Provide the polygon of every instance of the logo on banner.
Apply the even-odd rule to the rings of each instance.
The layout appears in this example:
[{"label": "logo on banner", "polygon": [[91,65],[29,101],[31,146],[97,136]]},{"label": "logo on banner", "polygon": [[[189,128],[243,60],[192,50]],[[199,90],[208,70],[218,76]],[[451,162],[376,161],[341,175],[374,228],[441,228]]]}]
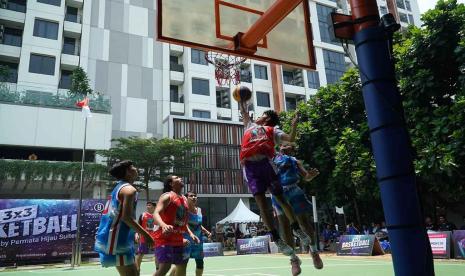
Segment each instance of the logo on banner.
[{"label": "logo on banner", "polygon": [[267,236],[259,236],[261,237],[257,237],[248,239],[238,239],[237,242],[237,254],[252,254],[269,253],[269,237]]},{"label": "logo on banner", "polygon": [[453,231],[453,241],[455,249],[455,258],[460,259],[465,259],[465,230],[455,230],[457,231]]},{"label": "logo on banner", "polygon": [[449,245],[450,241],[450,232],[429,232],[428,235],[433,255],[433,257],[438,258],[450,258],[450,249]]},{"label": "logo on banner", "polygon": [[384,254],[384,253],[378,241],[374,235],[342,235],[340,239],[337,252],[337,255],[348,255],[363,256],[380,255]]}]

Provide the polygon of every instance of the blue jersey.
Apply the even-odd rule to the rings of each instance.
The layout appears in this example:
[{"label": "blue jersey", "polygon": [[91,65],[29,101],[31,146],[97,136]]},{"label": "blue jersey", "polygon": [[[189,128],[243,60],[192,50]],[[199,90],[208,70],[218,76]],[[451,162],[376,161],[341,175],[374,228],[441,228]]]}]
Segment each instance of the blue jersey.
[{"label": "blue jersey", "polygon": [[[188,212],[189,215],[188,220],[188,225],[193,234],[198,237],[201,242],[201,235],[202,234],[201,230],[202,220],[202,215],[201,210],[198,206],[197,209],[197,213],[194,213]],[[188,241],[193,241],[187,232],[184,233],[184,238],[190,240]]]},{"label": "blue jersey", "polygon": [[[118,194],[123,187],[130,185],[129,183],[122,181],[118,181],[116,186],[109,197],[102,215],[96,236],[96,239],[94,248],[96,252],[108,255],[134,254],[134,231],[126,224],[121,219],[123,202],[118,199]],[[137,199],[137,195],[134,201],[133,212],[133,216],[135,220],[135,214]]]},{"label": "blue jersey", "polygon": [[300,176],[297,161],[294,157],[287,155],[281,154],[277,154],[273,160],[276,165],[278,170],[278,175],[280,180],[281,186],[285,186],[299,183]]}]

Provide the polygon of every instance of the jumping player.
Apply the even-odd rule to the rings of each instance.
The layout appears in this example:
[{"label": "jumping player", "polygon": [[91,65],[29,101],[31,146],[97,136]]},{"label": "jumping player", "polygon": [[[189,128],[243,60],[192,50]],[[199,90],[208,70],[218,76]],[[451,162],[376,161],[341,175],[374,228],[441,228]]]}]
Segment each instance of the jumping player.
[{"label": "jumping player", "polygon": [[187,263],[189,259],[183,256],[185,246],[189,244],[188,240],[183,238],[183,235],[186,231],[195,243],[199,243],[198,239],[190,230],[187,226],[188,216],[188,206],[186,197],[180,193],[184,185],[181,178],[177,176],[169,175],[164,182],[164,194],[161,195],[156,207],[154,215],[155,223],[160,226],[155,233],[155,254],[160,266],[154,274],[154,276],[163,276],[167,274],[173,263],[176,267],[176,276],[185,276]]},{"label": "jumping player", "polygon": [[[280,204],[288,217],[293,217],[291,206],[283,199],[283,191],[282,187],[279,183],[279,179],[276,173],[276,169],[272,160],[275,154],[275,145],[280,144],[284,141],[291,141],[292,136],[285,133],[275,127],[279,124],[279,116],[275,111],[271,110],[267,111],[253,123],[245,107],[245,101],[241,100],[239,103],[244,125],[246,129],[241,143],[240,159],[242,164],[244,177],[256,201],[260,211],[261,216],[266,226],[270,232],[276,244],[282,253],[286,255],[290,255],[294,253],[294,249],[285,243],[281,238],[272,221],[272,213],[267,204],[265,193],[268,189]],[[298,122],[294,119],[293,123],[294,125]]]},{"label": "jumping player", "polygon": [[122,161],[117,163],[110,169],[109,173],[117,179],[116,185],[109,197],[102,215],[96,236],[94,250],[100,254],[100,261],[103,267],[115,266],[121,276],[138,276],[139,272],[134,260],[134,230],[146,240],[146,245],[151,247],[154,241],[150,234],[136,221],[135,214],[137,198],[137,194],[136,190],[132,185],[138,176],[138,172],[131,161]]},{"label": "jumping player", "polygon": [[[313,260],[314,267],[318,269],[323,269],[323,263],[318,253],[315,245],[311,245],[311,238],[314,234],[313,228],[308,219],[308,213],[312,212],[312,205],[302,189],[297,185],[301,175],[306,181],[310,181],[320,173],[315,169],[308,171],[303,167],[302,163],[295,158],[291,156],[294,147],[289,143],[284,143],[280,148],[280,153],[275,156],[274,161],[278,169],[278,175],[284,191],[284,199],[291,204],[295,217],[288,219],[285,215],[280,205],[272,195],[272,204],[278,218],[279,223],[282,227],[284,239],[293,246],[293,239],[291,233],[291,228],[296,236],[302,237],[301,241],[305,247],[310,246],[310,253]],[[294,266],[300,266],[300,260],[294,255],[290,263]],[[301,232],[303,228],[303,233],[296,234],[296,232]]]},{"label": "jumping player", "polygon": [[[146,211],[139,216],[138,223],[153,237],[155,229],[155,223],[153,215],[155,208],[155,203],[150,201],[146,202]],[[147,254],[153,252],[153,247],[148,247],[145,239],[143,236],[139,236],[136,232],[136,242],[138,242],[138,246],[136,258],[136,263],[139,271],[144,254]],[[155,263],[157,269],[158,267],[158,263],[155,257]]]}]

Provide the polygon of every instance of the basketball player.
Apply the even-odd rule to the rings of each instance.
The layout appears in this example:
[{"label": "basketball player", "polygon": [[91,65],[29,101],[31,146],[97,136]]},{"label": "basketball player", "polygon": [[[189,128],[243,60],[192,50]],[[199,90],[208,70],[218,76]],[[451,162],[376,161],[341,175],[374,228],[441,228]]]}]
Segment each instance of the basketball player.
[{"label": "basketball player", "polygon": [[[154,236],[155,226],[154,220],[153,213],[155,209],[155,203],[148,201],[146,204],[146,211],[140,215],[138,222],[152,237]],[[139,271],[144,254],[147,254],[154,251],[152,247],[148,247],[146,242],[143,236],[136,235],[136,240],[139,245],[137,250],[136,261],[137,266]],[[158,268],[158,264],[155,257],[155,262],[156,268]]]},{"label": "basketball player", "polygon": [[187,263],[190,258],[184,258],[184,246],[189,245],[189,241],[182,236],[186,231],[195,243],[199,243],[199,239],[193,234],[187,226],[188,216],[188,206],[186,197],[180,193],[184,185],[181,178],[177,176],[169,175],[164,182],[164,188],[156,207],[154,215],[155,221],[159,227],[155,233],[155,251],[156,257],[159,263],[159,267],[153,276],[165,276],[173,263],[176,267],[176,276],[185,276]]},{"label": "basketball player", "polygon": [[154,241],[151,235],[136,221],[135,214],[137,195],[136,189],[132,186],[138,175],[137,169],[133,165],[132,161],[122,161],[117,163],[110,169],[109,173],[117,179],[116,185],[109,197],[102,215],[96,236],[94,250],[100,254],[100,261],[103,267],[115,266],[121,276],[138,276],[139,272],[134,260],[134,231],[145,239],[147,246],[151,247]]}]

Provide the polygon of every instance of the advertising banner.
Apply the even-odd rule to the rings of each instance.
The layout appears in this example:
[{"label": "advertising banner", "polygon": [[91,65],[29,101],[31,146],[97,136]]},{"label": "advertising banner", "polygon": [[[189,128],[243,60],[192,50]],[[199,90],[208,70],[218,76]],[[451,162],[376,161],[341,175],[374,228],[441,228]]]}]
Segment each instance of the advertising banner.
[{"label": "advertising banner", "polygon": [[340,237],[340,238],[337,250],[337,255],[366,256],[379,255],[384,254],[378,241],[374,235],[344,235]]},{"label": "advertising banner", "polygon": [[[0,264],[24,263],[26,261],[30,263],[36,261],[44,262],[71,257],[72,243],[76,237],[78,200],[8,199],[0,199]],[[100,217],[105,205],[105,200],[83,200],[82,210],[81,237],[83,257],[96,254],[93,250],[96,229],[99,223]]]},{"label": "advertising banner", "polygon": [[435,258],[450,258],[450,232],[428,232],[428,234],[432,250],[433,256]]},{"label": "advertising banner", "polygon": [[206,257],[220,256],[224,256],[223,252],[223,248],[222,243],[216,242],[212,243],[203,243],[203,249],[205,258]]},{"label": "advertising banner", "polygon": [[455,258],[460,259],[465,259],[465,230],[455,230],[457,231],[453,231],[453,240],[454,246]]},{"label": "advertising banner", "polygon": [[265,254],[269,253],[269,236],[258,236],[260,237],[256,237],[248,239],[238,239],[236,245],[237,251],[237,255],[254,254]]}]

